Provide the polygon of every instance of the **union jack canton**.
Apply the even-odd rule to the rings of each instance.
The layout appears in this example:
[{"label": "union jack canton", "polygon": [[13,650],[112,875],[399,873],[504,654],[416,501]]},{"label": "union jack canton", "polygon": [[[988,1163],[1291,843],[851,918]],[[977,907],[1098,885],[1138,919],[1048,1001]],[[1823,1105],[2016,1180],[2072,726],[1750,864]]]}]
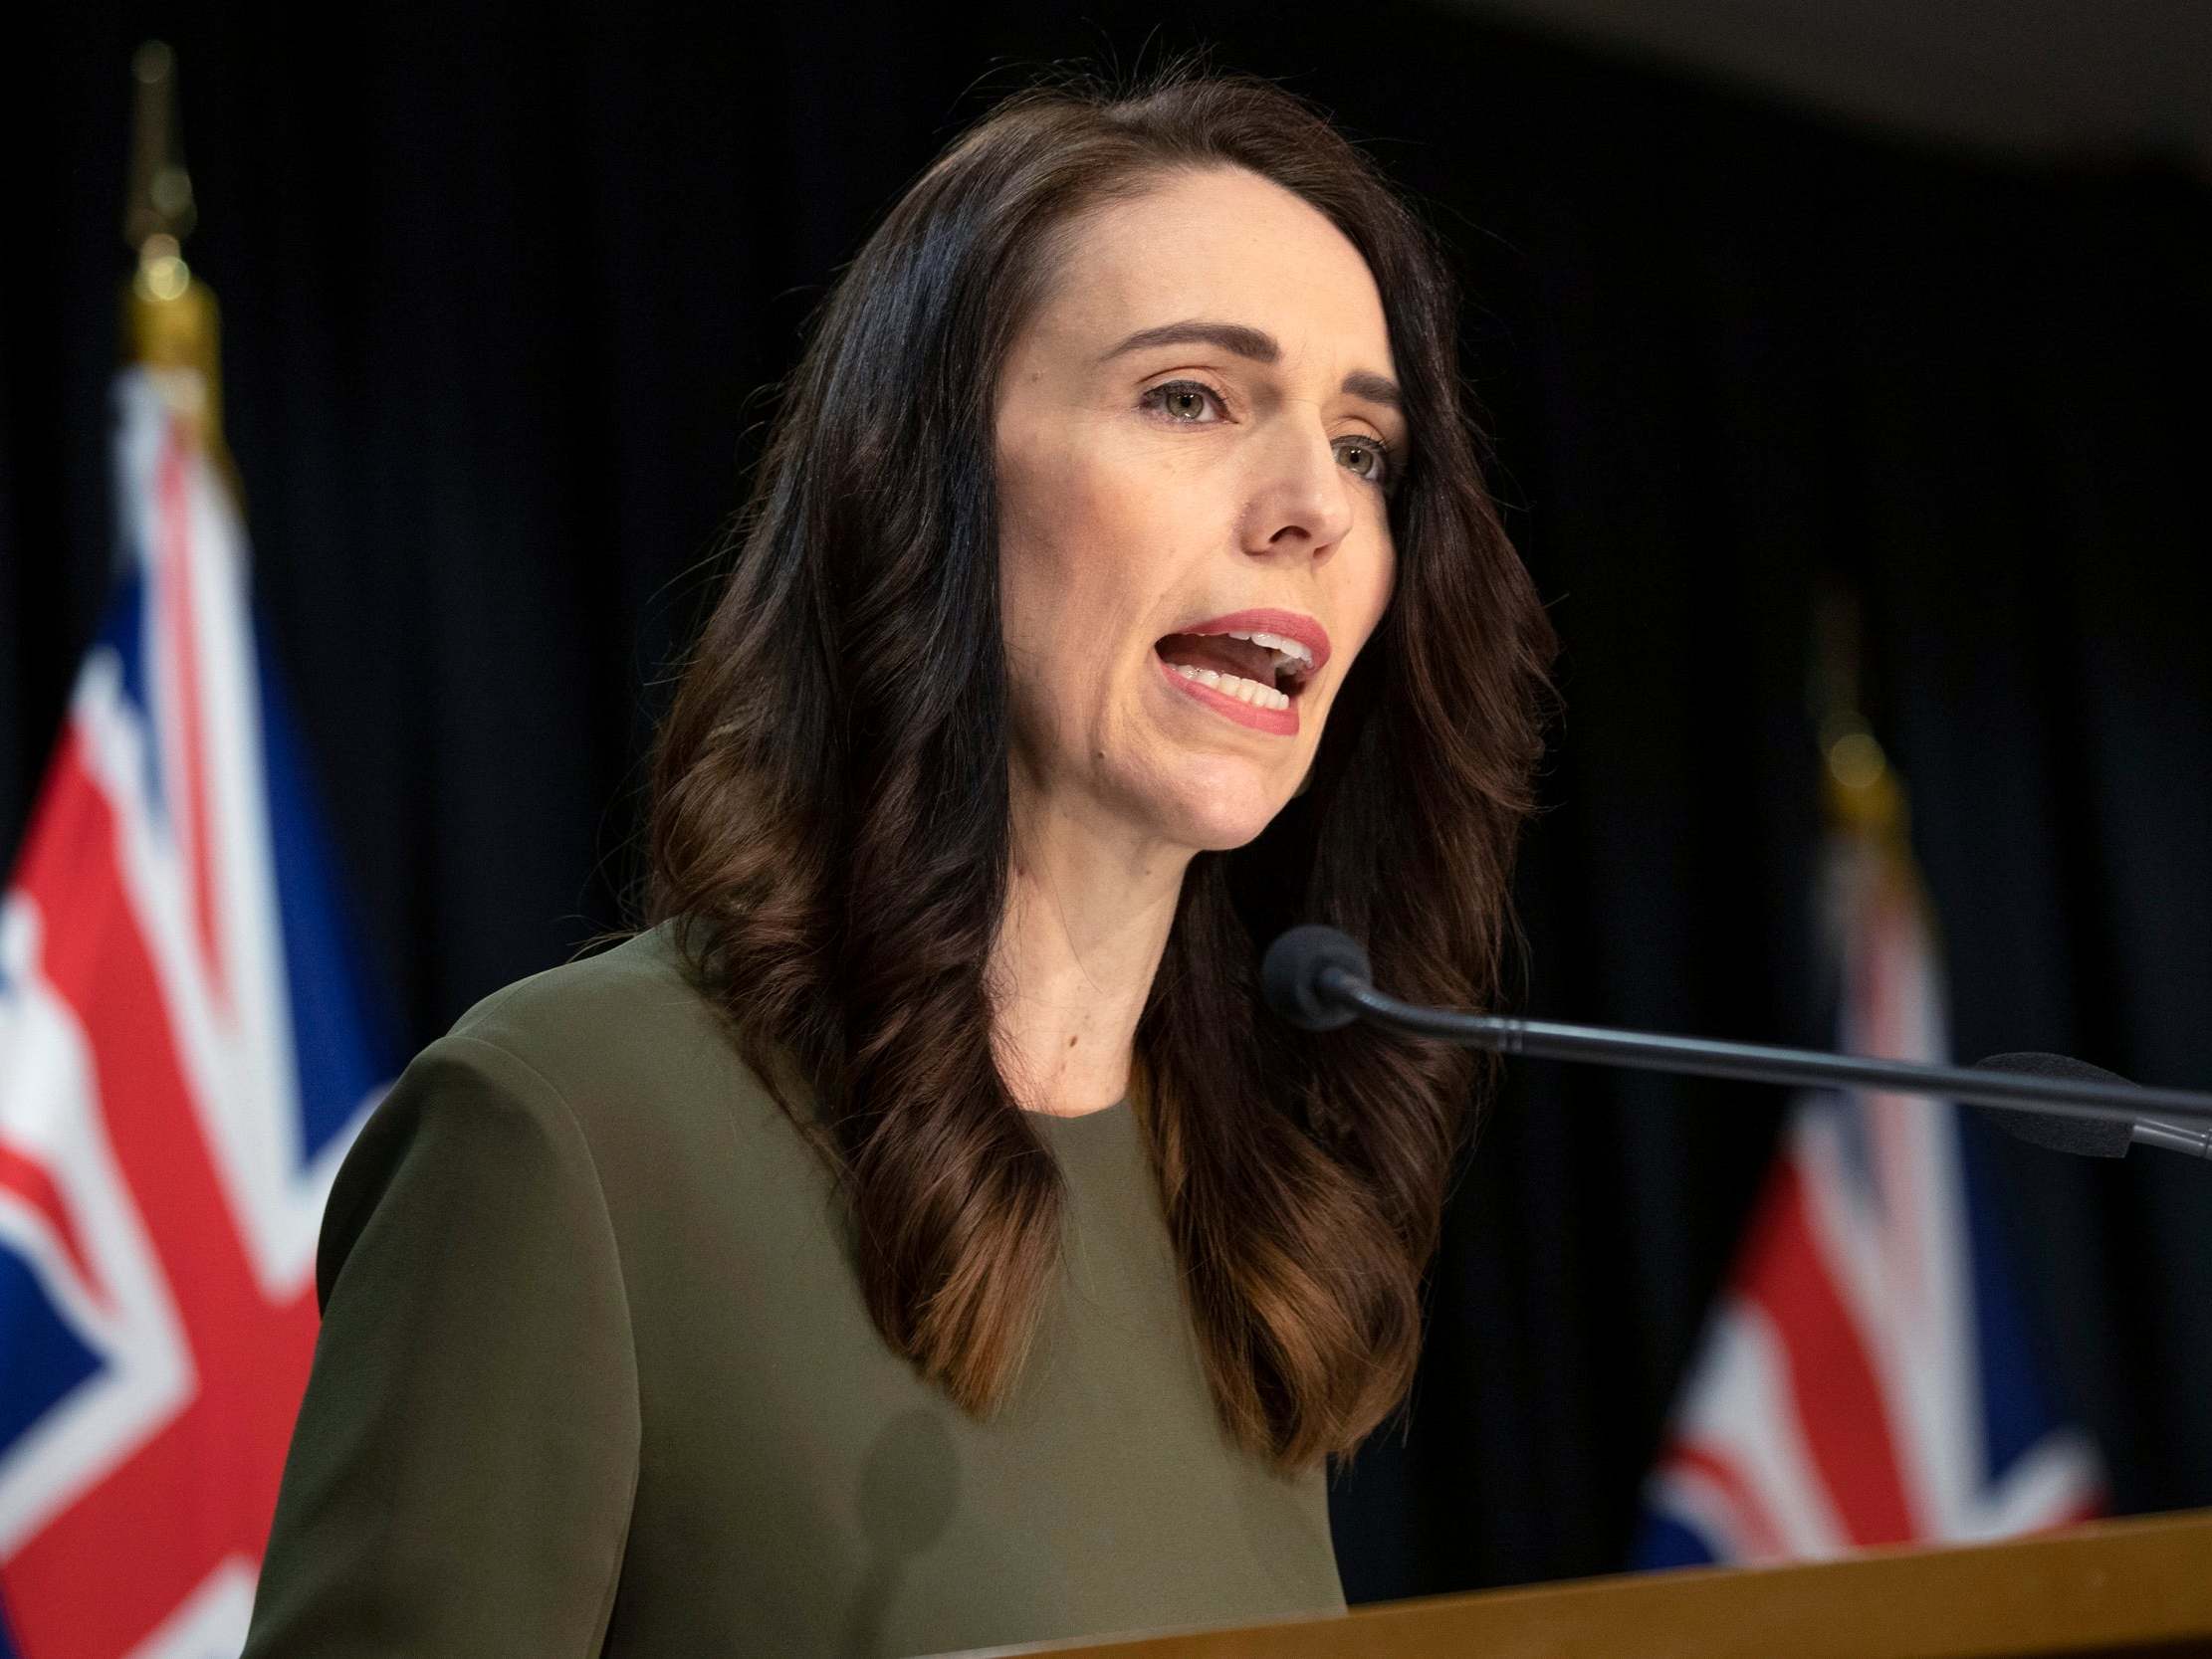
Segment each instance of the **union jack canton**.
[{"label": "union jack canton", "polygon": [[[1816,1091],[1797,1099],[1721,1305],[1709,1324],[1671,1433],[1650,1482],[1636,1566],[1824,1558],[1879,1545],[1983,1541],[2064,1526],[2101,1511],[2103,1482],[2095,1445],[2053,1411],[2039,1378],[1980,1141],[1988,1126],[1963,1121],[1957,1106],[1876,1092]],[[1847,1052],[1937,1064],[1948,1045],[1931,921],[1902,837],[1839,830],[1829,849],[1829,922],[1843,976],[1839,1040]]]}]

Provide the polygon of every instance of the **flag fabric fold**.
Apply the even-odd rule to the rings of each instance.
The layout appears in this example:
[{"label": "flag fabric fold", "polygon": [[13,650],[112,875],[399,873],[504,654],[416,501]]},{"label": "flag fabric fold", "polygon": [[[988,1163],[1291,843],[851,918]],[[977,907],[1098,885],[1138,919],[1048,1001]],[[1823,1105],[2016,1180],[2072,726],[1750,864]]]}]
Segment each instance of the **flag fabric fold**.
[{"label": "flag fabric fold", "polygon": [[308,793],[304,763],[254,619],[243,523],[197,433],[204,391],[186,370],[126,369],[114,387],[121,569],[100,634],[87,655],[0,913],[0,1659],[208,1656],[238,1651],[317,1326],[313,1262],[322,1209],[338,1161],[389,1073],[393,1051],[351,940]]},{"label": "flag fabric fold", "polygon": [[[1816,1091],[1797,1097],[1719,1307],[1710,1318],[1655,1471],[1650,1475],[1635,1566],[1815,1560],[1874,1546],[1989,1540],[2055,1528],[2101,1513],[2103,1485],[2099,1454],[2083,1432],[2058,1420],[2038,1375],[1976,1127],[1954,1105],[1868,1091]],[[1827,923],[1839,972],[1839,1045],[1844,1051],[1932,1064],[1948,1060],[1948,1042],[1934,929],[1915,869],[1896,830],[1843,823],[1827,850]]]}]

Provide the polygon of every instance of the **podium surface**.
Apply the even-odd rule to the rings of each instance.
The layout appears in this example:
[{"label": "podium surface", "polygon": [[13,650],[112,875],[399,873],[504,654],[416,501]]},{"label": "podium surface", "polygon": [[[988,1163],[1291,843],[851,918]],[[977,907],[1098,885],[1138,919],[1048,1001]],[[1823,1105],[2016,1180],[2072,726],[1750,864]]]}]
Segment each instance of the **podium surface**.
[{"label": "podium surface", "polygon": [[2087,1524],[2059,1533],[1983,1546],[1871,1552],[1824,1563],[1749,1568],[1692,1568],[1366,1605],[1340,1618],[974,1650],[963,1659],[1073,1653],[1102,1659],[2149,1659],[2212,1651],[2212,1511]]}]

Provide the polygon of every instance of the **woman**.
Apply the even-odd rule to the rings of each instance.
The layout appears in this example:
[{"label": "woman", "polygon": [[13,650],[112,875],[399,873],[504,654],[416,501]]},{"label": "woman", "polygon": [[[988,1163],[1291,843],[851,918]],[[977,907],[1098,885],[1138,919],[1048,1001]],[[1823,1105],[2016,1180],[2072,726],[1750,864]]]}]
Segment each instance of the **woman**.
[{"label": "woman", "polygon": [[684,676],[655,756],[650,930],[489,997],[414,1061],[349,1155],[328,1207],[320,1264],[325,1323],[266,1560],[248,1655],[897,1654],[1341,1610],[1322,1480],[1407,1390],[1447,1168],[1481,1080],[1470,1057],[1370,1030],[1290,1031],[1258,1005],[1255,955],[1281,926],[1324,919],[1354,933],[1403,995],[1464,1005],[1491,997],[1551,633],[1484,493],[1455,387],[1454,293],[1437,249],[1367,161],[1306,106],[1264,83],[1175,71],[1131,95],[1039,87],[1005,102],[918,179],[834,290],[791,382],[742,529],[736,570]]}]

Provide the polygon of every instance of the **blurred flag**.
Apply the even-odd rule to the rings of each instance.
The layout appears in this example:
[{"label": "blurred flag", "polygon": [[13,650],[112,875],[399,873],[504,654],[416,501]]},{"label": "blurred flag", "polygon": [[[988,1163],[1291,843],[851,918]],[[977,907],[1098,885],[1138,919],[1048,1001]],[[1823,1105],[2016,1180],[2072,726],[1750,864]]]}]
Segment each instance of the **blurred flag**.
[{"label": "blurred flag", "polygon": [[[1956,1106],[1885,1094],[1818,1091],[1797,1100],[1721,1305],[1706,1330],[1668,1440],[1650,1482],[1635,1566],[1820,1558],[1879,1545],[1985,1540],[2064,1526],[2101,1511],[2102,1475],[2094,1445],[2053,1416],[2036,1372],[1976,1138]],[[1831,769],[1837,809],[1827,860],[1828,925],[1840,978],[1839,1045],[1844,1051],[1932,1064],[1948,1060],[1939,966],[1928,909],[1902,833],[1902,800],[1871,737],[1847,738],[1858,763]]]},{"label": "blurred flag", "polygon": [[89,652],[0,916],[0,1659],[237,1654],[317,1331],[313,1261],[321,1212],[335,1168],[393,1055],[372,1027],[306,792],[301,754],[254,627],[242,522],[208,455],[213,387],[191,368],[136,366],[115,384],[122,569],[102,633]]}]

